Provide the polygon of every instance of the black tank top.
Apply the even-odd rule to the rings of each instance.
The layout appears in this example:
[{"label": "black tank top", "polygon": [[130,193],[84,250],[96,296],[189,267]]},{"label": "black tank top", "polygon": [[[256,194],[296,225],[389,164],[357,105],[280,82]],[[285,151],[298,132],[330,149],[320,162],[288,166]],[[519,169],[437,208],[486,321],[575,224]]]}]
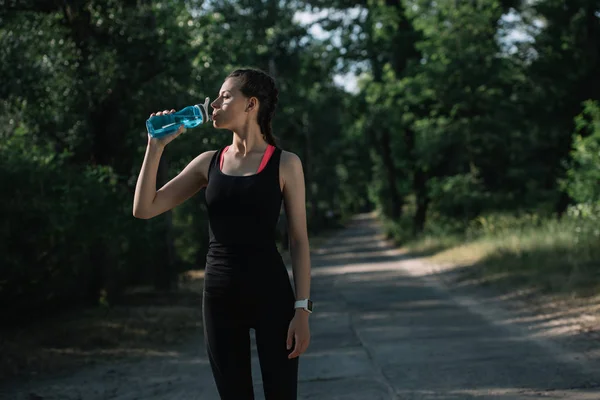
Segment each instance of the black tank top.
[{"label": "black tank top", "polygon": [[[258,172],[248,176],[234,176],[223,173],[220,166],[221,155],[226,148],[215,152],[210,163],[208,174],[208,183],[205,193],[209,222],[209,246],[206,261],[204,285],[204,294],[251,310],[253,305],[270,304],[274,301],[289,310],[293,309],[294,294],[286,267],[276,245],[276,228],[283,199],[279,179],[279,169],[282,150],[274,146],[266,152]],[[271,154],[265,166],[264,161],[267,154]]]},{"label": "black tank top", "polygon": [[279,168],[281,149],[276,147],[267,164],[261,171],[249,176],[238,176],[228,175],[222,172],[219,163],[224,148],[214,153],[209,167],[208,182],[205,193],[209,222],[209,253],[222,247],[241,251],[275,246],[276,228],[282,202],[282,196],[279,180]]},{"label": "black tank top", "polygon": [[221,149],[213,155],[208,172],[208,183],[205,194],[209,223],[209,246],[207,256],[207,273],[215,273],[221,275],[231,275],[241,271],[252,269],[251,264],[265,262],[274,259],[281,259],[276,246],[276,229],[283,197],[281,192],[279,180],[279,168],[282,149],[275,147],[273,152],[264,168],[253,175],[245,176],[227,175],[221,171],[220,163],[221,155],[226,148]]}]

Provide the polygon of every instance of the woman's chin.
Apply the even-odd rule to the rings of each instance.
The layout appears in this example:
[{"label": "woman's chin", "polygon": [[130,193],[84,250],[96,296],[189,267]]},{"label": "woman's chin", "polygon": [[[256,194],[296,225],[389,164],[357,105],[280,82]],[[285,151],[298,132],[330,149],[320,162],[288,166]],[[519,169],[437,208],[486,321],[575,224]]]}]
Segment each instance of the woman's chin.
[{"label": "woman's chin", "polygon": [[218,121],[213,120],[213,126],[214,128],[223,130],[224,129],[229,129],[226,124],[219,123]]}]

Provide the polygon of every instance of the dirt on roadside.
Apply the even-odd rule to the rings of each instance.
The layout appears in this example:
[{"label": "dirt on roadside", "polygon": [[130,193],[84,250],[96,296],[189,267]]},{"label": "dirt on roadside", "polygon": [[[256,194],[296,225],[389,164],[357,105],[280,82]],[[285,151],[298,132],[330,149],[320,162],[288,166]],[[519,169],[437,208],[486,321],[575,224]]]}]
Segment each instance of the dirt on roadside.
[{"label": "dirt on roadside", "polygon": [[[414,275],[425,277],[433,277],[441,282],[448,289],[477,298],[479,302],[498,307],[509,312],[512,317],[511,323],[525,326],[534,335],[540,338],[550,339],[571,350],[579,356],[591,362],[600,364],[600,294],[584,296],[566,292],[558,293],[545,292],[532,286],[513,287],[495,280],[493,276],[482,274],[476,265],[462,265],[454,263],[435,263],[429,258],[416,256],[415,259],[422,259],[423,262],[413,264],[420,266],[411,270]],[[399,254],[411,255],[407,249],[394,249]]]},{"label": "dirt on roadside", "polygon": [[24,378],[77,369],[81,367],[109,361],[139,358],[175,349],[188,342],[192,336],[202,335],[202,304],[203,270],[187,272],[181,276],[178,290],[162,294],[148,287],[139,287],[129,290],[118,305],[106,308],[100,307],[62,313],[18,327],[4,328],[0,331],[0,381]]}]

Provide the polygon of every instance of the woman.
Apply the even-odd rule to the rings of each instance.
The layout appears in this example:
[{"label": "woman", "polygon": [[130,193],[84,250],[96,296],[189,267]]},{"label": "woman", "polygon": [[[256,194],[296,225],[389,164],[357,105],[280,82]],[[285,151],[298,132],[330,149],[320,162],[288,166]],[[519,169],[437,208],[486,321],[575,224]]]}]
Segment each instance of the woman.
[{"label": "woman", "polygon": [[[294,154],[276,147],[270,123],[279,98],[273,78],[261,71],[252,69],[241,69],[233,72],[226,78],[213,104],[213,127],[233,131],[233,142],[225,148],[200,154],[174,178],[157,191],[156,176],[160,158],[166,145],[184,131],[183,126],[173,135],[160,139],[150,137],[135,192],[133,213],[136,218],[151,218],[175,207],[205,187],[210,237],[206,266],[203,296],[203,315],[206,347],[214,377],[221,398],[236,400],[253,399],[249,329],[254,328],[266,399],[292,400],[297,398],[298,357],[308,348],[310,337],[308,317],[313,308],[310,299],[310,261],[306,222],[304,177],[301,160]],[[283,200],[287,214],[295,289],[295,296],[285,266],[277,249],[275,239],[276,225]],[[166,110],[151,115],[162,115],[176,110]]]}]

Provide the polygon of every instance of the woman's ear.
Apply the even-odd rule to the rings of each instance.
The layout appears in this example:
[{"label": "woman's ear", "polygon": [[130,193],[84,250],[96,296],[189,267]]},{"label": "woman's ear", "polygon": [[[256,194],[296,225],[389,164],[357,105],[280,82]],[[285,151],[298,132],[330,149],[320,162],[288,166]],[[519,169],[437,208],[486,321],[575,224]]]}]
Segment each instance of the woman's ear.
[{"label": "woman's ear", "polygon": [[253,110],[257,108],[258,101],[256,97],[251,97],[248,102],[247,106],[246,107],[246,112],[248,112]]}]

